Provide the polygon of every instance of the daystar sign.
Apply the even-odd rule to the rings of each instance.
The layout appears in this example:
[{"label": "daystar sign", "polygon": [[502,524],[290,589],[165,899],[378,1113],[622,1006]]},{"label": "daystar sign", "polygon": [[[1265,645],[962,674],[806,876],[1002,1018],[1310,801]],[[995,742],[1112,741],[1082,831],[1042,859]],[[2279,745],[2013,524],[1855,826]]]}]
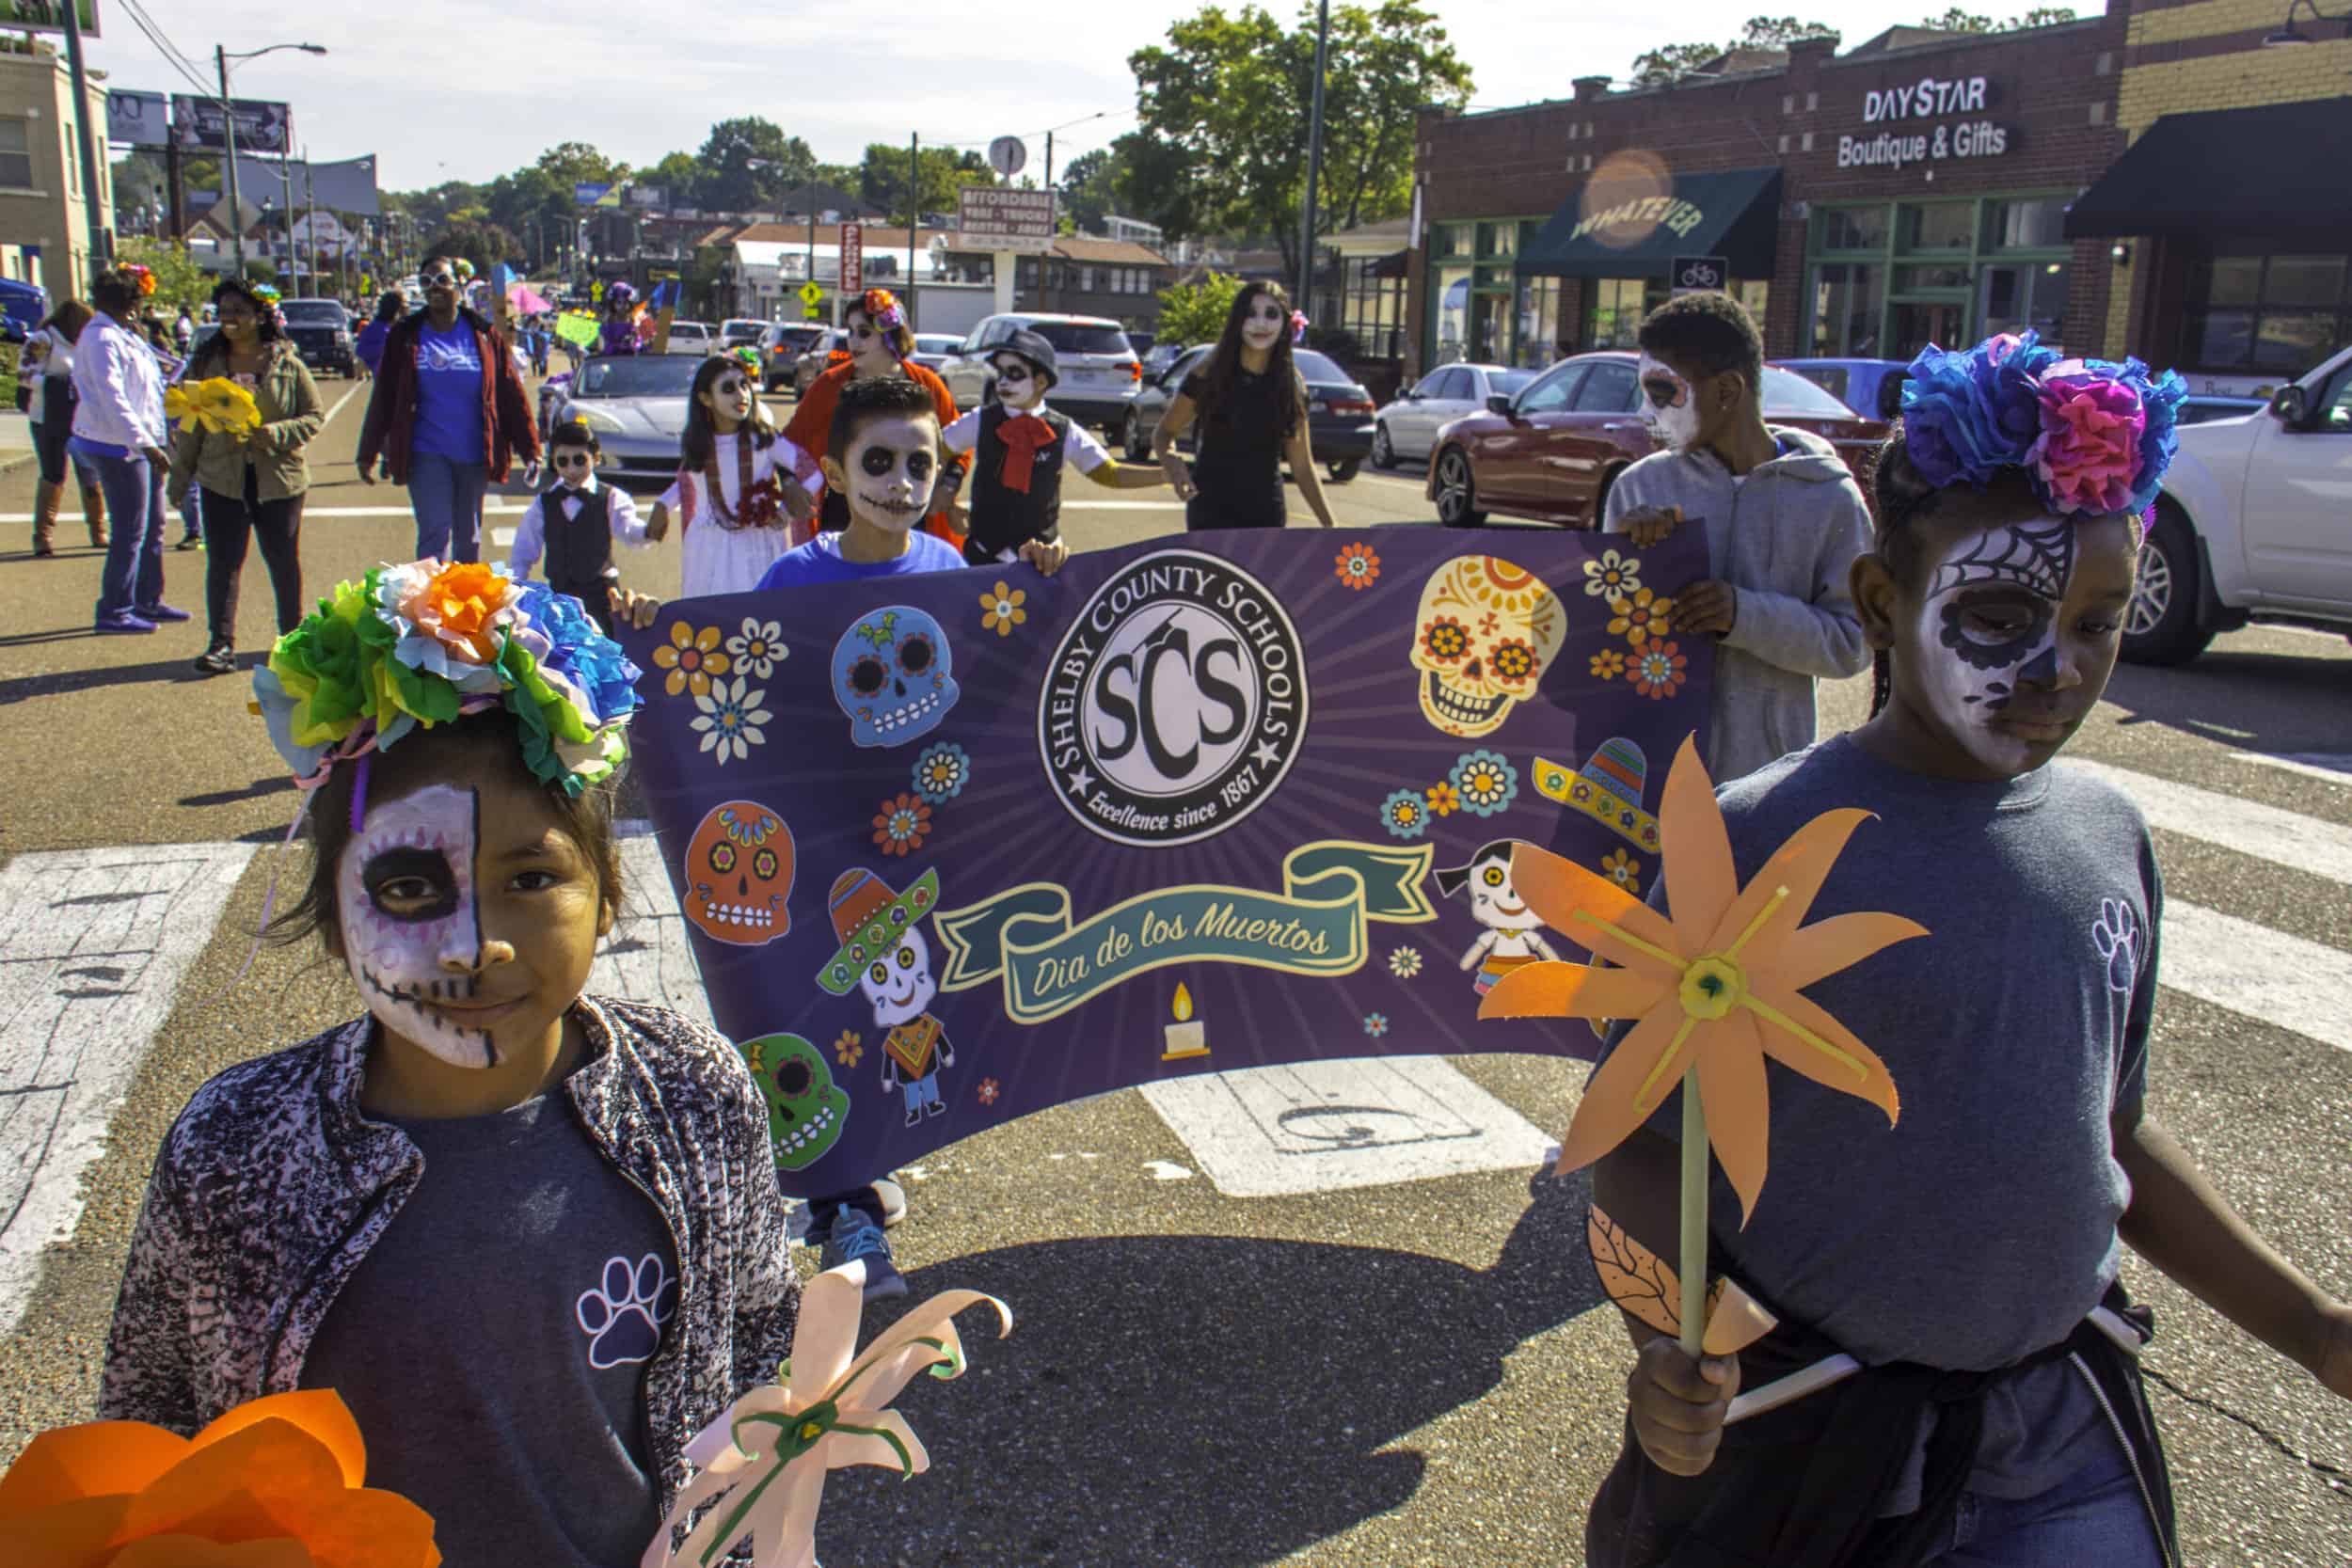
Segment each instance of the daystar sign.
[{"label": "daystar sign", "polygon": [[[2008,150],[2008,128],[1983,119],[1937,127],[1931,133],[1883,132],[1872,137],[1839,136],[1837,167],[1883,166],[1893,168],[1922,162],[2002,155]],[[1864,119],[1870,123],[1953,114],[1980,114],[1987,105],[1989,88],[1986,77],[1948,78],[1925,77],[1907,85],[1865,92]]]},{"label": "daystar sign", "polygon": [[1924,77],[1913,85],[1866,91],[1864,109],[1866,122],[1984,111],[1987,103],[1988,79],[1979,77],[1946,79]]}]

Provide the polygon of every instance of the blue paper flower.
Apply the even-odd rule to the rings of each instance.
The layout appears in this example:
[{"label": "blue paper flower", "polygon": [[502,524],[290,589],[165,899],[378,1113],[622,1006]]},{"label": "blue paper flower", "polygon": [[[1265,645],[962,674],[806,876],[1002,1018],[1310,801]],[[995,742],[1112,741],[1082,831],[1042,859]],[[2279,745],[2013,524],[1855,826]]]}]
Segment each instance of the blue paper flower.
[{"label": "blue paper flower", "polygon": [[2144,512],[2153,501],[2178,449],[2177,430],[2179,407],[2189,390],[2178,372],[2169,369],[2151,378],[2148,367],[2135,359],[2127,360],[2124,369],[2126,380],[2136,377],[2147,423],[2139,442],[2140,469],[2132,493],[2132,509]]},{"label": "blue paper flower", "polygon": [[[643,673],[627,658],[619,644],[600,631],[577,597],[554,592],[544,583],[532,582],[523,588],[517,609],[535,638],[531,644],[541,667],[564,678],[588,698],[590,722],[600,725],[634,711],[643,702],[635,688]],[[536,644],[539,640],[548,644],[543,652]]]},{"label": "blue paper flower", "polygon": [[2029,377],[2041,365],[2056,360],[2056,354],[2037,346],[2030,332],[2017,338],[2000,337],[1965,351],[1947,351],[1931,344],[1913,360],[1902,395],[1903,428],[1911,461],[1932,485],[1942,487],[1963,482],[1980,488],[2003,468],[2021,466],[2039,431],[2039,414]]}]

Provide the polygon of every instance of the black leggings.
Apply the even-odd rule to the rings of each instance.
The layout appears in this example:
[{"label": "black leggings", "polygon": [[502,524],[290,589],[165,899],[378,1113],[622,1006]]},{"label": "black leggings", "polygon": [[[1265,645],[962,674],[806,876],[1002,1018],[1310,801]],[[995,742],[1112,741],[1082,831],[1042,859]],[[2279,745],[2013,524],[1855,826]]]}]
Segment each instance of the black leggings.
[{"label": "black leggings", "polygon": [[303,616],[302,587],[298,546],[303,497],[299,495],[272,500],[229,496],[203,488],[202,529],[207,554],[206,589],[210,641],[218,645],[233,645],[241,573],[247,555],[249,540],[256,536],[271,580],[280,635],[294,629]]}]

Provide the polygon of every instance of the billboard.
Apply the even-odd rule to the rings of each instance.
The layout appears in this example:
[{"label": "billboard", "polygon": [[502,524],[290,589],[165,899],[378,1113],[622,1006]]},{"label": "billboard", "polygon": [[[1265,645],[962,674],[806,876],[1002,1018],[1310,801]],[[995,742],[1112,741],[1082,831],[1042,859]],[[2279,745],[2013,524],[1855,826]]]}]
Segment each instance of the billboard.
[{"label": "billboard", "polygon": [[311,204],[352,216],[380,216],[381,207],[376,182],[375,155],[335,161],[293,160],[290,165],[244,156],[245,146],[241,130],[239,139],[238,178],[242,194],[257,203],[262,195],[275,193],[282,204],[290,180],[292,197],[296,205]]},{"label": "billboard", "polygon": [[1047,190],[1023,190],[993,186],[966,185],[959,192],[959,237],[950,246],[957,249],[1042,253],[1056,237],[1056,194]]},{"label": "billboard", "polygon": [[644,209],[660,210],[667,206],[665,188],[657,186],[630,185],[628,194],[628,202],[630,206]]},{"label": "billboard", "polygon": [[113,143],[142,147],[163,147],[168,144],[168,101],[163,93],[110,88],[107,93],[107,140]]},{"label": "billboard", "polygon": [[592,207],[601,204],[613,187],[609,183],[580,182],[575,183],[573,189],[573,199],[576,206]]},{"label": "billboard", "polygon": [[[0,27],[36,31],[63,32],[65,28],[64,8],[55,0],[0,0]],[[101,32],[95,0],[78,0],[76,10],[80,33],[87,37],[97,37]]]},{"label": "billboard", "polygon": [[[234,137],[239,151],[285,155],[293,146],[290,106],[279,102],[230,100],[230,112],[234,114]],[[221,150],[227,147],[227,119],[221,99],[176,94],[172,98],[172,138],[181,149]]]}]

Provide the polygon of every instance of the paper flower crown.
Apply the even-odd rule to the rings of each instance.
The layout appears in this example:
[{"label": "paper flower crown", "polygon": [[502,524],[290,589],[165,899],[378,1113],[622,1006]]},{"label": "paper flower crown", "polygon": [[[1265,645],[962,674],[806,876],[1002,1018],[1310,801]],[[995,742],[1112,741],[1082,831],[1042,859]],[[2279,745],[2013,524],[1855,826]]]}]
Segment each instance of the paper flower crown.
[{"label": "paper flower crown", "polygon": [[277,641],[266,666],[255,673],[253,709],[267,721],[272,739],[307,789],[324,782],[335,761],[389,748],[413,730],[501,705],[516,716],[525,762],[536,779],[571,796],[610,776],[626,757],[626,720],[641,702],[633,687],[641,673],[592,622],[579,600],[536,582],[516,582],[498,567],[427,560],[373,569],[358,582],[341,582],[312,615]]},{"label": "paper flower crown", "polygon": [[142,264],[126,262],[119,265],[118,270],[131,284],[141,297],[151,296],[156,292],[157,280],[151,269]]},{"label": "paper flower crown", "polygon": [[859,304],[878,331],[887,333],[905,325],[905,315],[902,308],[893,293],[887,289],[874,288],[863,292]]},{"label": "paper flower crown", "polygon": [[1911,463],[1938,489],[1963,482],[1979,490],[2003,469],[2025,468],[2040,499],[2052,513],[2094,515],[2146,512],[2177,449],[2176,414],[2187,388],[2174,371],[2153,376],[2143,362],[2065,358],[2028,332],[1998,335],[1967,351],[1946,351],[1931,344],[1913,361],[1902,395],[1902,424]]}]

